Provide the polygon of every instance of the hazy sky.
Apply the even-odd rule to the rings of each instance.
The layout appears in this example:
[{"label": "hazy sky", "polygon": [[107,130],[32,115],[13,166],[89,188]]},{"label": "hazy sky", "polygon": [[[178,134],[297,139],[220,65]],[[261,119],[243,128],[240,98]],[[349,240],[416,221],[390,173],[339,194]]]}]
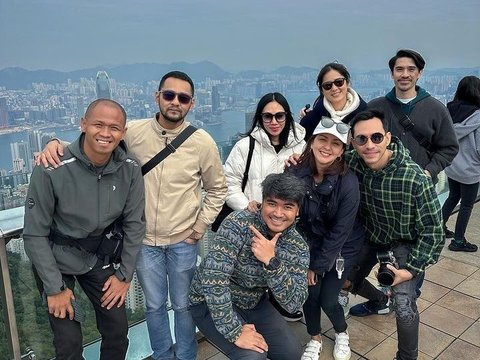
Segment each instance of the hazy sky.
[{"label": "hazy sky", "polygon": [[319,67],[325,63],[336,59],[353,69],[385,68],[388,59],[399,48],[415,48],[425,56],[428,68],[480,66],[480,0],[474,0],[339,0],[335,1],[319,0],[56,0],[0,0],[0,68],[16,66],[32,69],[74,70],[100,65],[116,65],[142,62],[167,63],[178,61],[194,62],[209,60],[230,71],[253,69],[270,70],[283,65]]}]

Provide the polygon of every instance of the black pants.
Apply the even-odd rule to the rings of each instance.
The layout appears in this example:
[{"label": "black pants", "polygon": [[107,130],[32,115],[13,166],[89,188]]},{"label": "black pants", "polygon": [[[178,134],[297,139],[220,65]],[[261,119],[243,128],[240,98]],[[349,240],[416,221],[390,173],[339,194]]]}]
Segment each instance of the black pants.
[{"label": "black pants", "polygon": [[300,359],[302,352],[302,347],[300,342],[286,321],[268,300],[265,294],[258,304],[252,309],[242,309],[233,304],[233,308],[237,315],[241,318],[242,322],[255,325],[256,331],[263,336],[268,345],[268,353],[261,353],[251,350],[240,348],[233,343],[227,340],[216,328],[208,308],[205,302],[190,307],[190,311],[195,324],[205,337],[223,352],[230,359],[238,360],[242,359],[249,360],[264,360],[268,358],[274,360],[289,360]]},{"label": "black pants", "polygon": [[324,276],[317,279],[317,284],[308,287],[308,297],[303,307],[307,328],[308,335],[315,336],[321,334],[321,309],[323,309],[333,326],[336,333],[346,332],[347,326],[342,306],[338,303],[338,295],[350,268],[346,268],[341,279],[339,279],[335,268],[325,273]]},{"label": "black pants", "polygon": [[[94,268],[86,274],[73,276],[62,274],[63,279],[68,287],[74,292],[75,280],[76,279],[91,302],[95,310],[97,327],[101,335],[102,340],[100,350],[100,360],[118,360],[125,359],[128,346],[128,323],[124,304],[119,308],[115,306],[109,310],[102,308],[100,300],[104,293],[102,289],[105,282],[115,271],[112,266],[106,269],[102,269],[102,262],[98,261]],[[83,341],[80,323],[67,317],[64,319],[59,319],[48,313],[50,323],[54,336],[53,342],[57,360],[83,360]],[[43,294],[43,285],[41,281],[37,281],[37,285],[41,294]],[[39,280],[35,270],[34,268],[35,277]]]},{"label": "black pants", "polygon": [[460,242],[465,238],[465,234],[474,204],[478,193],[479,183],[469,184],[464,184],[448,178],[449,190],[449,195],[442,208],[442,214],[444,223],[447,222],[453,210],[460,200],[460,207],[455,227],[455,232],[454,239]]}]

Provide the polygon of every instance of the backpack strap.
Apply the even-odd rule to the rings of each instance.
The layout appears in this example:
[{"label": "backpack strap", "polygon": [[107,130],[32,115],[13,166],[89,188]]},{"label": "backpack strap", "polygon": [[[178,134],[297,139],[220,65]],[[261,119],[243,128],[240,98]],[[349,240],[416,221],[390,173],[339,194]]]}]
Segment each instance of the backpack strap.
[{"label": "backpack strap", "polygon": [[169,144],[146,163],[141,167],[142,175],[144,176],[168,156],[176,151],[177,148],[189,137],[198,129],[190,124]]},{"label": "backpack strap", "polygon": [[400,124],[406,132],[410,131],[415,140],[423,147],[428,151],[433,152],[435,151],[435,147],[426,139],[424,135],[421,134],[415,126],[415,125],[411,120],[401,109],[400,105],[391,101],[387,101],[394,114],[397,118]]},{"label": "backpack strap", "polygon": [[246,184],[248,180],[248,175],[252,157],[255,144],[255,140],[250,134],[249,136],[249,151],[248,153],[246,165],[242,181],[242,192],[245,190]]}]

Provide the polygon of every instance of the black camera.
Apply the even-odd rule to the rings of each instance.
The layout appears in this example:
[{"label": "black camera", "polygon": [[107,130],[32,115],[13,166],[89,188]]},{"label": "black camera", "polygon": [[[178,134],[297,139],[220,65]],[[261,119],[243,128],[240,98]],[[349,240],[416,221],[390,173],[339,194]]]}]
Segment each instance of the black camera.
[{"label": "black camera", "polygon": [[383,252],[377,252],[377,258],[380,264],[377,276],[378,281],[381,285],[386,286],[390,286],[394,282],[395,274],[389,269],[387,267],[388,264],[393,266],[398,269],[398,265],[392,251],[387,251]]}]

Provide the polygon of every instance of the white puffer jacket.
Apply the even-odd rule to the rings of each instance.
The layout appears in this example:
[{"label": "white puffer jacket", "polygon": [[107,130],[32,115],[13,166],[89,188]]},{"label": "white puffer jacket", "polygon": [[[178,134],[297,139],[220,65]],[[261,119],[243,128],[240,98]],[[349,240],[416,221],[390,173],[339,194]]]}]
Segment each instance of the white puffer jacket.
[{"label": "white puffer jacket", "polygon": [[250,134],[255,140],[255,145],[249,170],[248,179],[243,193],[241,187],[249,149],[249,138],[246,137],[240,140],[235,144],[226,161],[224,167],[228,190],[226,199],[226,203],[234,210],[245,209],[251,200],[262,201],[261,183],[268,174],[275,173],[280,173],[284,171],[284,163],[287,158],[294,153],[300,154],[303,150],[305,143],[304,139],[305,133],[305,129],[297,123],[294,123],[296,134],[296,138],[291,129],[287,143],[277,154],[266,132],[259,126]]}]

